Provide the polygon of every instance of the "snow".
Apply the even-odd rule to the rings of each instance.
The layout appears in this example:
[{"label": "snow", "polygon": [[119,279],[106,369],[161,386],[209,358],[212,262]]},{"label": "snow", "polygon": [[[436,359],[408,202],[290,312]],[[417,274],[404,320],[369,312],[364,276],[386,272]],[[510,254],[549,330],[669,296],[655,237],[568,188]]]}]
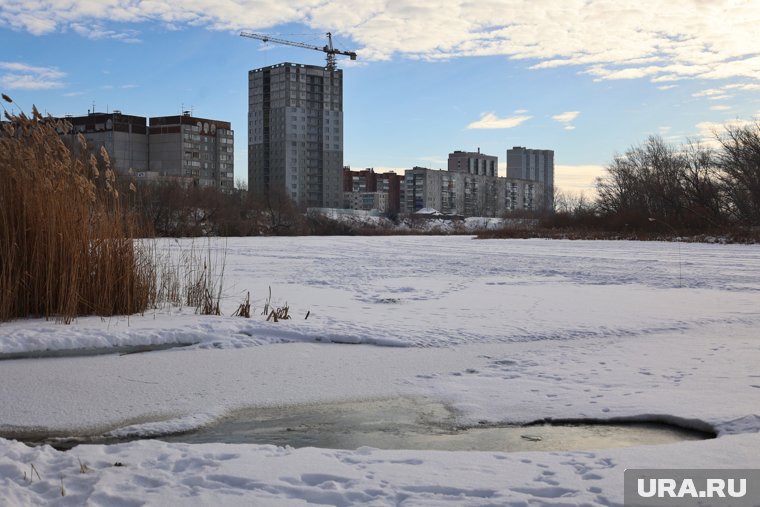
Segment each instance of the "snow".
[{"label": "snow", "polygon": [[433,208],[422,208],[416,212],[416,214],[421,215],[443,215],[439,211]]},{"label": "snow", "polygon": [[397,231],[407,233],[414,231],[419,234],[432,232],[440,234],[473,234],[479,231],[499,229],[506,227],[521,228],[529,228],[538,225],[538,219],[518,218],[484,217],[464,217],[453,215],[447,215],[432,208],[422,208],[412,215],[394,220],[382,215],[376,215],[369,211],[357,210],[323,209],[315,212],[349,227],[357,229],[377,229],[390,232]]},{"label": "snow", "polygon": [[[128,318],[81,318],[69,326],[34,319],[0,324],[0,354],[183,343],[188,347],[139,354],[20,359],[0,361],[0,435],[154,436],[201,427],[242,408],[404,397],[444,401],[456,410],[460,424],[529,422],[539,420],[658,420],[698,429],[715,429],[718,439],[616,449],[520,453],[358,449],[344,450],[232,444],[184,444],[145,440],[116,445],[84,445],[66,453],[0,438],[0,503],[12,505],[404,505],[621,505],[624,468],[759,468],[760,439],[760,341],[760,248],[753,246],[632,242],[521,240],[476,240],[466,237],[404,237],[365,238],[250,238],[213,241],[211,249],[227,248],[222,312],[229,316],[250,290],[255,308],[251,319],[199,316],[190,309],[163,308]],[[274,304],[289,304],[294,319],[273,324],[260,315],[271,285]],[[161,249],[189,248],[190,240],[161,242]]]}]

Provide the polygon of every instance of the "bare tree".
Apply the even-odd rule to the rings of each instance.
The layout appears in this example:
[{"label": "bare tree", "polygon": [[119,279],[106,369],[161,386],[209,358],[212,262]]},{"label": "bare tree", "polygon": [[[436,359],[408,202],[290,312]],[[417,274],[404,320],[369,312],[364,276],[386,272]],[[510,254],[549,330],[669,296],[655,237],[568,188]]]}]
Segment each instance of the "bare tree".
[{"label": "bare tree", "polygon": [[672,226],[695,227],[715,226],[720,223],[724,210],[715,157],[710,150],[692,142],[679,147],[666,144],[660,137],[651,136],[644,144],[632,147],[623,155],[617,156],[607,168],[607,176],[597,179],[598,202],[599,210],[608,215],[626,215],[638,224],[645,223],[650,218],[657,218]]},{"label": "bare tree", "polygon": [[729,209],[733,216],[741,222],[750,225],[756,226],[760,225],[760,122],[749,125],[734,127],[729,126],[725,128],[725,133],[717,138],[722,146],[717,158],[728,202]]},{"label": "bare tree", "polygon": [[275,235],[284,235],[297,234],[302,224],[302,216],[299,212],[298,207],[288,195],[284,189],[274,188],[266,192],[260,193],[253,196],[253,206],[256,210],[260,222],[265,228],[265,233]]},{"label": "bare tree", "polygon": [[726,214],[725,197],[720,180],[720,175],[715,152],[696,141],[689,141],[683,148],[683,159],[684,163],[681,174],[681,182],[687,209],[698,220],[703,220],[713,226],[717,226],[725,222]]}]

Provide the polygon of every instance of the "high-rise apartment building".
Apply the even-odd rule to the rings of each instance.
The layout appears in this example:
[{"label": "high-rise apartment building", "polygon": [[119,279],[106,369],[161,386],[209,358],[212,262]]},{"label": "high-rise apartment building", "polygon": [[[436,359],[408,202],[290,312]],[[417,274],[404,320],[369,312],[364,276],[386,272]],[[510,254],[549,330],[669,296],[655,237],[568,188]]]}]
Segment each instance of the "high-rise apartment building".
[{"label": "high-rise apartment building", "polygon": [[553,211],[554,207],[553,197],[554,193],[554,150],[546,150],[528,149],[524,147],[514,147],[511,149],[507,150],[507,177],[542,182],[544,187],[543,200],[545,211]]},{"label": "high-rise apartment building", "polygon": [[469,174],[490,176],[494,177],[498,176],[498,157],[481,154],[479,147],[477,152],[473,152],[455,151],[448,156],[448,171],[455,172],[460,172]]},{"label": "high-rise apartment building", "polygon": [[162,176],[190,178],[202,186],[212,186],[231,190],[234,186],[234,135],[229,122],[196,117],[186,114],[175,116],[151,117],[149,132],[149,170]]},{"label": "high-rise apartment building", "polygon": [[126,115],[117,110],[110,113],[91,112],[84,116],[69,116],[65,118],[72,126],[72,130],[68,135],[71,146],[77,150],[79,145],[74,138],[79,132],[85,137],[90,151],[95,154],[99,154],[101,146],[105,148],[109,155],[112,168],[119,173],[126,173],[131,169],[135,172],[148,171],[148,141],[147,122],[145,117]]},{"label": "high-rise apartment building", "polygon": [[195,117],[187,113],[176,116],[152,117],[148,121],[145,117],[122,114],[119,110],[111,113],[90,112],[87,116],[66,117],[73,127],[69,137],[72,146],[78,150],[78,144],[74,138],[78,132],[85,137],[90,151],[98,156],[102,146],[108,152],[112,168],[118,173],[125,174],[131,170],[138,180],[154,181],[170,179],[230,190],[234,189],[234,133],[229,122]]},{"label": "high-rise apartment building", "polygon": [[283,191],[298,204],[310,207],[343,207],[343,122],[342,71],[315,66],[290,63],[283,63],[249,71],[249,109],[248,116],[249,138],[249,188],[255,192]]}]

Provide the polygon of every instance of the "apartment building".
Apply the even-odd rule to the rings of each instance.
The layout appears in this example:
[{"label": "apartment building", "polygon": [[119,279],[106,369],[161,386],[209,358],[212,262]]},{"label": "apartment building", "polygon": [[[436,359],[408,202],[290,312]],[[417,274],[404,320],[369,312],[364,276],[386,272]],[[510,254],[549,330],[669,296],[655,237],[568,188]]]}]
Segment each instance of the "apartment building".
[{"label": "apartment building", "polygon": [[479,147],[476,152],[454,151],[448,155],[448,171],[478,175],[482,175],[495,177],[498,176],[498,157],[482,154]]},{"label": "apartment building", "polygon": [[541,208],[546,211],[552,212],[554,208],[554,150],[529,149],[517,146],[507,150],[507,177],[528,180],[542,183],[544,187],[544,191]]},{"label": "apartment building", "polygon": [[404,179],[405,193],[404,212],[413,213],[424,208],[431,208],[446,214],[469,216],[498,216],[519,211],[528,212],[537,211],[543,197],[543,184],[534,181],[514,178],[506,178],[451,171],[434,170],[420,167],[405,171]]},{"label": "apartment building", "polygon": [[75,137],[79,132],[85,137],[90,151],[98,155],[102,146],[107,150],[113,170],[124,175],[130,171],[139,180],[153,181],[172,180],[232,190],[234,186],[234,133],[229,122],[196,117],[186,113],[181,115],[145,118],[141,116],[126,115],[117,110],[111,113],[92,112],[85,116],[66,116],[66,120],[72,124],[72,130],[68,135],[72,147],[79,149]]},{"label": "apartment building", "polygon": [[[344,167],[343,177],[344,206],[353,209],[378,209],[386,213],[400,213],[402,202],[401,198],[404,176],[396,174],[395,172],[377,173],[371,168],[359,171],[353,171],[348,167]],[[371,200],[370,196],[365,196],[360,199],[352,194],[357,193],[375,193],[384,195],[386,197],[378,197],[373,208],[366,207]],[[358,202],[361,202],[363,207],[356,207]]]},{"label": "apartment building", "polygon": [[249,186],[254,192],[266,192],[276,189],[282,190],[297,203],[309,207],[327,207],[338,208],[343,205],[343,78],[341,69],[327,70],[322,67],[287,62],[249,71],[249,108],[248,112]]},{"label": "apartment building", "polygon": [[190,178],[202,186],[212,186],[230,190],[234,188],[234,133],[229,122],[196,117],[187,113],[175,116],[151,117],[149,131],[149,171],[156,173],[160,176]]},{"label": "apartment building", "polygon": [[108,153],[112,168],[118,173],[126,174],[131,168],[133,172],[147,171],[149,154],[147,121],[146,117],[122,114],[121,110],[108,113],[91,112],[84,116],[66,116],[65,120],[72,124],[72,131],[67,134],[70,145],[75,150],[79,150],[79,144],[76,140],[76,135],[80,133],[85,137],[89,149],[92,153],[99,154],[102,146]]}]

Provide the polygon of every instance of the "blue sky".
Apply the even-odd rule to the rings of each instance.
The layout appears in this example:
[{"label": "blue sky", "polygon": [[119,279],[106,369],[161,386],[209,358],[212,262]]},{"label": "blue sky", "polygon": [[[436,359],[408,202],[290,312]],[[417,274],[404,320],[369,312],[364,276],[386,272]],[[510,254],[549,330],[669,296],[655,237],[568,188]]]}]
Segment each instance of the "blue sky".
[{"label": "blue sky", "polygon": [[656,133],[675,143],[689,138],[711,140],[711,132],[726,123],[754,121],[760,109],[760,1],[655,0],[535,0],[335,1],[307,0],[190,0],[176,4],[163,0],[109,0],[72,2],[68,0],[9,0],[0,5],[0,88],[28,112],[33,104],[54,115],[84,115],[91,107],[145,116],[172,115],[189,108],[198,116],[231,121],[236,133],[236,178],[247,179],[247,70],[285,61],[323,65],[325,56],[320,52],[263,43],[238,36],[240,29],[277,35],[322,46],[326,30],[334,32],[336,46],[360,53],[356,63],[339,56],[339,66],[344,69],[344,162],[354,168],[399,169],[418,165],[445,169],[447,154],[454,150],[480,151],[499,157],[503,174],[507,148],[518,146],[555,150],[556,186],[569,191],[588,189],[614,155]]}]

